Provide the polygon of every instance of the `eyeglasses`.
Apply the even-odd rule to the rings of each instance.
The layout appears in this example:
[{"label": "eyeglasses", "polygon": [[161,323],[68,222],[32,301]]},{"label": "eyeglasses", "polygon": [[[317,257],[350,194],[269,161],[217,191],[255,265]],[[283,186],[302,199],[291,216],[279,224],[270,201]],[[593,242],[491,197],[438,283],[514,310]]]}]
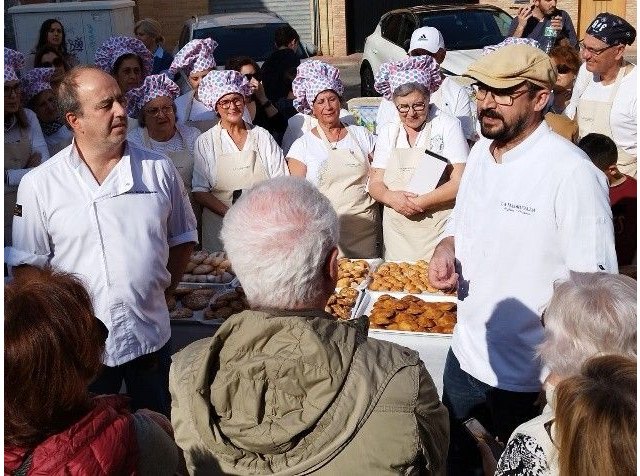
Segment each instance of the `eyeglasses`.
[{"label": "eyeglasses", "polygon": [[477,84],[472,85],[475,92],[475,96],[477,100],[482,101],[487,97],[488,93],[491,93],[492,98],[498,105],[507,106],[512,106],[515,99],[530,91],[529,87],[523,90],[513,92],[509,92],[509,90],[491,89],[483,85],[475,83]]},{"label": "eyeglasses", "polygon": [[562,64],[560,64],[556,66],[556,69],[559,74],[566,74],[572,72],[572,70],[568,65]]},{"label": "eyeglasses", "polygon": [[47,67],[58,67],[63,66],[63,62],[61,58],[57,58],[52,61],[48,61],[42,62],[40,67],[46,68]]},{"label": "eyeglasses", "polygon": [[168,116],[173,113],[174,109],[173,110],[173,106],[167,106],[169,105],[166,106],[150,108],[145,109],[145,112],[150,115],[154,117],[159,117],[161,112],[164,116]]},{"label": "eyeglasses", "polygon": [[244,74],[245,78],[249,81],[250,81],[254,78],[259,81],[261,80],[260,74],[258,73],[246,73],[248,74]]},{"label": "eyeglasses", "polygon": [[225,100],[221,100],[216,104],[223,109],[228,109],[230,108],[232,104],[237,107],[240,107],[244,105],[244,99],[242,98],[234,98],[236,99]]},{"label": "eyeglasses", "polygon": [[9,97],[14,94],[18,95],[21,91],[21,87],[19,83],[18,84],[11,86],[4,86],[4,96]]},{"label": "eyeglasses", "polygon": [[407,114],[411,108],[414,112],[420,112],[424,111],[426,107],[426,103],[424,102],[420,102],[409,105],[410,104],[400,104],[396,105],[396,108],[400,114]]},{"label": "eyeglasses", "polygon": [[610,45],[600,49],[596,49],[589,47],[585,46],[584,41],[585,40],[581,40],[578,44],[581,51],[585,50],[591,54],[591,55],[598,56],[605,51],[609,49],[620,45],[614,44],[615,45]]}]

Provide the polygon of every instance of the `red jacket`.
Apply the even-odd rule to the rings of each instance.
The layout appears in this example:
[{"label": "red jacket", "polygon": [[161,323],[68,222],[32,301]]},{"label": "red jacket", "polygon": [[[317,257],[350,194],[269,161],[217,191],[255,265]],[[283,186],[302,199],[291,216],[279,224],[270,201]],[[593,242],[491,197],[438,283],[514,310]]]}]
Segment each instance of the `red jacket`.
[{"label": "red jacket", "polygon": [[[94,408],[80,420],[64,431],[48,438],[36,447],[28,475],[71,475],[78,476],[137,475],[138,447],[133,417],[128,408],[127,398],[117,395],[94,397]],[[5,476],[9,476],[22,464],[26,451],[22,448],[5,446]]]}]

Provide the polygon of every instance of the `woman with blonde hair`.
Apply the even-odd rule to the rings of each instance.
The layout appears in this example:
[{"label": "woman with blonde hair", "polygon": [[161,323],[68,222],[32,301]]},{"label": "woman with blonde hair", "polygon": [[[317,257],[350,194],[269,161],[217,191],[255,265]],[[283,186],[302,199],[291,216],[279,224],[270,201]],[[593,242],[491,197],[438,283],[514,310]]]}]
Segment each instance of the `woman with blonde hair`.
[{"label": "woman with blonde hair", "polygon": [[134,33],[137,39],[141,41],[153,55],[153,66],[151,74],[154,75],[167,72],[174,58],[170,53],[163,49],[162,45],[164,38],[161,33],[161,26],[159,22],[152,18],[144,18],[136,23],[134,29]]},{"label": "woman with blonde hair", "polygon": [[585,363],[580,374],[566,379],[557,386],[555,398],[556,412],[555,420],[549,423],[549,431],[552,432],[554,444],[558,447],[558,464],[560,476],[599,476],[603,475],[620,476],[632,476],[637,474],[637,450],[636,446],[637,430],[637,359],[618,355],[593,357]]}]

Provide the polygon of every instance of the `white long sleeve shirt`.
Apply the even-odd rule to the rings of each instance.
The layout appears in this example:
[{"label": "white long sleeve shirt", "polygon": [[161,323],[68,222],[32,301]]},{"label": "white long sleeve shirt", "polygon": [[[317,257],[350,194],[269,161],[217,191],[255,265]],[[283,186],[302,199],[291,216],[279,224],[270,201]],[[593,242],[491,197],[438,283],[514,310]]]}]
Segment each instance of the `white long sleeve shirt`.
[{"label": "white long sleeve shirt", "polygon": [[458,298],[458,321],[454,331],[452,348],[463,370],[486,384],[509,391],[534,392],[540,389],[540,363],[535,357],[535,349],[544,336],[540,316],[551,297],[555,280],[567,277],[570,270],[586,272],[617,272],[612,219],[606,178],[576,146],[552,132],[543,121],[538,128],[523,142],[503,155],[501,164],[497,164],[490,151],[491,140],[482,138],[471,150],[453,211],[445,235],[454,235],[456,258],[461,265]]},{"label": "white long sleeve shirt", "polygon": [[5,261],[9,266],[28,265],[42,267],[49,264],[55,269],[73,273],[81,278],[91,295],[96,315],[109,329],[103,363],[109,366],[119,365],[161,348],[170,338],[170,322],[164,294],[172,279],[167,268],[170,247],[189,242],[197,242],[196,221],[181,178],[173,164],[163,155],[128,143],[123,155],[102,184],[98,184],[87,166],[79,156],[74,142],[51,159],[24,176],[18,189],[16,214],[13,224],[13,245],[5,250]]}]

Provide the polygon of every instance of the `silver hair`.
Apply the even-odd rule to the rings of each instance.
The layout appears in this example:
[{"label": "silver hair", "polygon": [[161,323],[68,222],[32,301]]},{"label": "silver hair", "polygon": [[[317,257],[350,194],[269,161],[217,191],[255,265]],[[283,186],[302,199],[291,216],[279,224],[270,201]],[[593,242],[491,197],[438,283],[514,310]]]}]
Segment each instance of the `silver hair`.
[{"label": "silver hair", "polygon": [[627,276],[614,274],[571,272],[568,279],[555,284],[552,298],[544,313],[545,337],[538,349],[538,354],[551,372],[563,378],[578,374],[583,363],[591,357],[604,354],[618,354],[635,357],[637,353],[637,296],[636,281]]},{"label": "silver hair", "polygon": [[416,91],[420,92],[424,97],[425,102],[428,102],[430,97],[430,93],[428,88],[421,84],[416,82],[410,82],[399,86],[393,91],[392,98],[394,102],[398,98],[406,96]]},{"label": "silver hair", "polygon": [[229,210],[224,218],[221,237],[234,271],[241,282],[250,304],[253,308],[291,309],[306,305],[318,299],[326,290],[323,275],[325,260],[338,241],[338,218],[329,200],[305,179],[294,177],[279,177],[262,182],[243,195]]}]

